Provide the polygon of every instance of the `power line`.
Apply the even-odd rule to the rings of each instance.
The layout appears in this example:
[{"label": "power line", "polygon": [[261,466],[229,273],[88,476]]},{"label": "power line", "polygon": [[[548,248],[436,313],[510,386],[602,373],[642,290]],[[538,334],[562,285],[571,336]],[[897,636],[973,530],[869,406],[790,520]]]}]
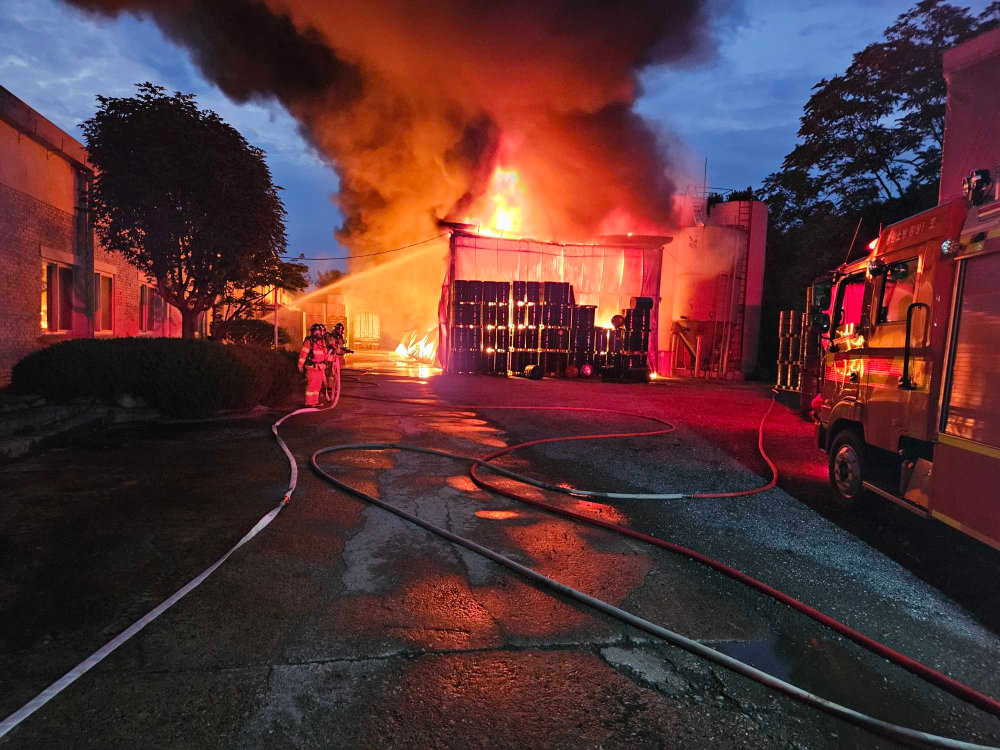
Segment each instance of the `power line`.
[{"label": "power line", "polygon": [[369,257],[392,253],[421,245],[448,235],[450,232],[445,232],[436,236],[415,243],[387,250],[366,254],[356,255],[321,257],[306,257],[300,256],[287,259],[292,260],[326,261],[324,260],[345,260]]}]

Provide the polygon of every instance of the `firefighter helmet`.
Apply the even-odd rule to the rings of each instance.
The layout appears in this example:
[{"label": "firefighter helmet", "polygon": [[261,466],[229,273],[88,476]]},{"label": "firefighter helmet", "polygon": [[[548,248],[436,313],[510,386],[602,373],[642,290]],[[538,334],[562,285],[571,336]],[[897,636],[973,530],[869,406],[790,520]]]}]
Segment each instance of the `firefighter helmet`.
[{"label": "firefighter helmet", "polygon": [[321,323],[314,323],[310,328],[310,335],[314,336],[318,335],[322,336],[326,331],[325,325]]},{"label": "firefighter helmet", "polygon": [[343,337],[345,330],[345,325],[341,322],[337,322],[333,327],[332,331],[333,335],[339,337]]}]

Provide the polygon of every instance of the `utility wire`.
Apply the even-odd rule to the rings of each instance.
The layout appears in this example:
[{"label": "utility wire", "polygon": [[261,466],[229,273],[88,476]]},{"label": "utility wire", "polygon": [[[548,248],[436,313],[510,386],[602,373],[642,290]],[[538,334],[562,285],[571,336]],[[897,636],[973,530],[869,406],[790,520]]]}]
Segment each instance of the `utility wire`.
[{"label": "utility wire", "polygon": [[445,232],[436,236],[411,244],[387,250],[366,254],[356,255],[321,257],[305,257],[301,256],[289,258],[291,260],[307,260],[312,261],[335,260],[347,260],[357,258],[371,257],[395,252],[422,245],[445,236],[450,232]]}]

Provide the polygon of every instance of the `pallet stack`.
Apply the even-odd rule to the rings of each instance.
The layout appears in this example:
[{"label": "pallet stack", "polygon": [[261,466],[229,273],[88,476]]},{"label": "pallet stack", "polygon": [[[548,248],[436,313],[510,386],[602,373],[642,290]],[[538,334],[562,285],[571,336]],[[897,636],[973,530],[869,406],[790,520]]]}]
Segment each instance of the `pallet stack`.
[{"label": "pallet stack", "polygon": [[651,318],[653,303],[652,298],[632,298],[631,309],[624,310],[624,342],[622,367],[626,369],[642,368],[646,366],[651,328]]},{"label": "pallet stack", "polygon": [[779,346],[778,373],[776,386],[778,390],[797,392],[801,391],[801,373],[803,362],[803,350],[805,339],[802,332],[808,330],[808,314],[793,310],[780,311],[779,322]]},{"label": "pallet stack", "polygon": [[540,363],[546,375],[561,376],[569,363],[572,314],[572,302],[573,294],[571,284],[564,282],[544,282],[542,288],[541,322],[539,333]]},{"label": "pallet stack", "polygon": [[539,336],[541,321],[541,284],[537,282],[514,281],[511,286],[512,291],[511,306],[512,313],[510,371],[521,374],[526,366],[540,363]]},{"label": "pallet stack", "polygon": [[539,366],[546,375],[563,376],[571,364],[577,371],[584,365],[591,365],[596,372],[606,372],[624,376],[631,370],[645,367],[651,323],[652,298],[639,298],[620,316],[624,324],[613,330],[595,326],[597,306],[575,305],[573,286],[566,282],[487,282],[475,280],[456,280],[452,285],[449,346],[449,368],[452,372],[502,375],[523,373],[529,365]]},{"label": "pallet stack", "polygon": [[578,368],[586,364],[594,366],[597,353],[597,343],[599,336],[605,329],[595,327],[597,306],[581,305],[573,307],[571,311],[570,338],[570,363]]}]

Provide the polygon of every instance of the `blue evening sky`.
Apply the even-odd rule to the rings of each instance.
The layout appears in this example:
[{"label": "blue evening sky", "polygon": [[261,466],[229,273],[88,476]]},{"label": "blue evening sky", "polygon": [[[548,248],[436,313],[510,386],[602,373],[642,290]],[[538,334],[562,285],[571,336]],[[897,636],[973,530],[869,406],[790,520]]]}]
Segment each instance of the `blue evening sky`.
[{"label": "blue evening sky", "polygon": [[[843,71],[853,53],[879,38],[884,28],[914,3],[903,0],[747,0],[737,25],[730,24],[717,60],[697,68],[649,71],[643,78],[645,93],[638,106],[643,115],[678,135],[684,144],[678,155],[700,182],[703,159],[709,158],[709,185],[725,188],[756,187],[793,146],[803,104],[817,80]],[[308,256],[343,255],[332,234],[341,219],[329,196],[337,190],[337,178],[297,135],[295,123],[278,105],[232,104],[200,75],[186,52],[164,39],[153,23],[126,17],[113,21],[96,20],[53,0],[4,0],[0,5],[0,84],[70,133],[81,138],[78,124],[93,113],[96,94],[130,95],[134,83],[149,80],[166,88],[196,93],[202,106],[211,107],[242,132],[249,141],[265,150],[277,184],[284,186],[290,251]],[[313,263],[313,268],[342,267],[343,263]],[[979,12],[987,0],[966,3]]]}]

